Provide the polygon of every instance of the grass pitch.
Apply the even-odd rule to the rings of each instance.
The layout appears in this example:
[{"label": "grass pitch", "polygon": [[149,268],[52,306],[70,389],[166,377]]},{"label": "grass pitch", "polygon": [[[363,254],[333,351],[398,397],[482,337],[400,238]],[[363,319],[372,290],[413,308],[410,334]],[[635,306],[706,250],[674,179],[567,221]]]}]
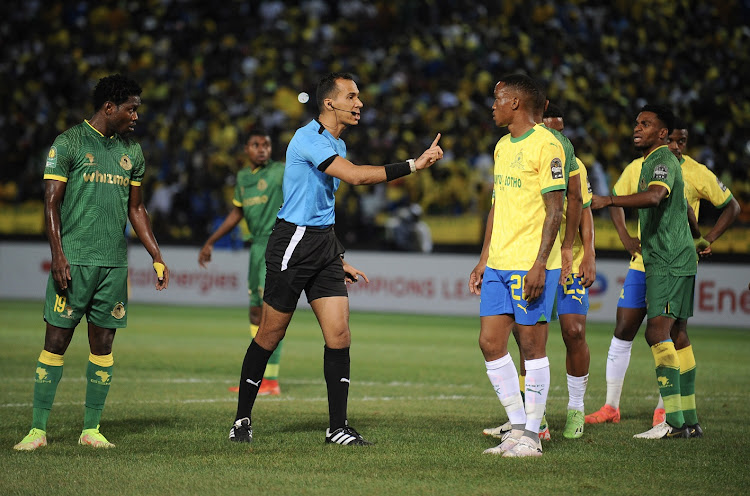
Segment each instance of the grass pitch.
[{"label": "grass pitch", "polygon": [[[548,348],[552,377],[547,413],[552,435],[541,459],[506,459],[481,453],[498,442],[482,435],[483,428],[503,423],[507,418],[487,379],[478,343],[478,318],[355,313],[350,317],[353,336],[349,422],[376,446],[367,448],[331,446],[323,443],[327,420],[326,390],[322,374],[323,341],[313,314],[297,312],[284,342],[280,378],[282,396],[258,398],[253,414],[254,444],[240,446],[226,440],[236,407],[236,395],[227,389],[236,384],[249,337],[246,309],[171,307],[131,304],[128,329],[118,331],[114,346],[115,370],[100,429],[117,448],[100,451],[76,445],[83,421],[84,377],[88,351],[85,323],[81,324],[65,357],[65,369],[48,427],[48,446],[27,454],[11,449],[30,429],[34,368],[43,344],[42,302],[0,301],[0,467],[1,494],[98,494],[169,495],[176,494],[335,495],[656,494],[665,495],[746,494],[750,485],[748,427],[750,369],[746,364],[750,341],[749,330],[690,327],[698,366],[697,397],[699,418],[707,436],[703,440],[635,441],[631,435],[648,429],[657,395],[652,356],[641,334],[636,338],[621,405],[623,419],[619,425],[587,426],[583,439],[567,440],[562,437],[567,401],[563,346],[557,323],[551,325]],[[605,394],[604,370],[612,325],[590,324],[587,334],[592,359],[586,403],[587,414],[601,407]]]}]

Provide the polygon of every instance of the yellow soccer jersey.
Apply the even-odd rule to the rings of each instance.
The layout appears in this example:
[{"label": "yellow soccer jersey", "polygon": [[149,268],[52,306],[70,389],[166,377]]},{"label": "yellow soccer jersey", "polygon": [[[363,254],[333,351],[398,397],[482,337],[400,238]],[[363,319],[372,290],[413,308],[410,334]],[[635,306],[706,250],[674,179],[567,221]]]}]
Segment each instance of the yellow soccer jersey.
[{"label": "yellow soccer jersey", "polygon": [[[522,136],[513,139],[509,134],[499,140],[495,148],[494,187],[493,193],[494,211],[493,225],[488,262],[488,267],[498,270],[530,270],[538,254],[546,211],[542,195],[548,192],[565,189],[564,165],[564,150],[556,137],[541,125],[537,125]],[[548,269],[560,269],[559,255],[556,264],[550,255],[547,265]],[[559,233],[551,253],[560,252]]]},{"label": "yellow soccer jersey", "polygon": [[713,172],[704,165],[699,163],[690,157],[683,154],[682,157],[681,166],[685,188],[685,195],[688,203],[694,211],[697,219],[699,215],[700,202],[701,198],[708,201],[721,210],[731,199],[733,195],[729,189],[715,176]]},{"label": "yellow soccer jersey", "polygon": [[[731,192],[706,166],[683,154],[683,159],[681,163],[686,199],[698,218],[701,199],[709,201],[717,208],[723,208],[733,196]],[[636,159],[627,166],[613,188],[613,195],[627,195],[636,193],[642,165],[644,159],[641,157]],[[636,270],[645,271],[641,254],[637,254],[631,259],[630,268]],[[637,231],[640,239],[640,224]]]},{"label": "yellow soccer jersey", "polygon": [[[587,174],[587,170],[584,165],[578,157],[575,158],[578,165],[578,170],[580,173],[581,189],[583,208],[589,207],[592,200],[592,189]],[[580,234],[580,230],[577,230],[572,249],[573,259],[572,271],[574,274],[578,272],[584,253],[583,246],[583,242]],[[566,226],[567,198],[563,209],[563,218],[559,234],[560,240],[564,239]]]},{"label": "yellow soccer jersey", "polygon": [[[624,170],[612,189],[612,193],[617,196],[622,196],[634,194],[638,192],[638,184],[644,160],[642,156],[632,161]],[[642,256],[639,252],[631,258],[629,269],[645,272]],[[640,225],[639,223],[637,236],[640,240]]]}]

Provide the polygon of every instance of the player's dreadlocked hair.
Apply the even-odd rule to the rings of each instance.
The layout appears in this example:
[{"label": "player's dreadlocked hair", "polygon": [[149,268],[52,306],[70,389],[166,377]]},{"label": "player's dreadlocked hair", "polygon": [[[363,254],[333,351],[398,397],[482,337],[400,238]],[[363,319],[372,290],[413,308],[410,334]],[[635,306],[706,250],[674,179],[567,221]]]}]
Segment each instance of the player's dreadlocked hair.
[{"label": "player's dreadlocked hair", "polygon": [[100,79],[94,90],[93,97],[93,102],[95,111],[99,109],[105,102],[110,101],[117,105],[124,103],[132,96],[140,96],[142,89],[136,82],[126,77],[119,74],[115,74]]}]

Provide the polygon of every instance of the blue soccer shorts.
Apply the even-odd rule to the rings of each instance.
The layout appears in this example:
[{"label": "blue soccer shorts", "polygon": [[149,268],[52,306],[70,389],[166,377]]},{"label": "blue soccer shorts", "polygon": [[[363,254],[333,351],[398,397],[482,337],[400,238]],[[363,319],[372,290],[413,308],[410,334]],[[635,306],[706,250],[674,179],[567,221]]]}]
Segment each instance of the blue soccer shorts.
[{"label": "blue soccer shorts", "polygon": [[560,274],[560,269],[546,270],[545,286],[541,296],[531,302],[527,302],[523,297],[525,278],[527,271],[497,270],[488,267],[485,271],[482,284],[480,303],[480,317],[508,314],[512,314],[516,323],[523,325],[534,325],[540,322],[549,322],[552,317],[556,291]]},{"label": "blue soccer shorts", "polygon": [[587,315],[589,304],[588,288],[584,288],[581,283],[581,278],[570,274],[564,284],[558,285],[557,290],[557,315],[573,314]]},{"label": "blue soccer shorts", "polygon": [[629,269],[622,287],[617,307],[628,308],[646,308],[646,277],[645,272],[633,269]]}]

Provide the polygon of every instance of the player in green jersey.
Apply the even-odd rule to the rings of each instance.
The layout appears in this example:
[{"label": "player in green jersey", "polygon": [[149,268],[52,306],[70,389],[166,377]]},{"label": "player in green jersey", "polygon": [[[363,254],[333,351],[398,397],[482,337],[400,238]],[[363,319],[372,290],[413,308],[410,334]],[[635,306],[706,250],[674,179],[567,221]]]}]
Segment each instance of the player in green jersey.
[{"label": "player in green jersey", "polygon": [[686,331],[687,319],[693,314],[693,297],[697,264],[694,244],[688,220],[688,207],[684,192],[684,185],[680,163],[664,143],[673,130],[675,117],[668,108],[658,105],[645,105],[637,116],[633,137],[636,148],[645,156],[636,194],[618,196],[593,196],[592,209],[616,206],[628,208],[638,208],[641,231],[641,245],[646,277],[647,325],[645,335],[654,355],[658,386],[665,405],[666,415],[665,421],[634,437],[648,439],[684,438],[701,435],[699,426],[686,424],[681,398],[680,375],[680,359],[674,344],[687,339]]},{"label": "player in green jersey", "polygon": [[[639,239],[630,236],[625,225],[625,215],[621,208],[610,208],[610,214],[624,245],[633,256],[617,309],[617,323],[608,353],[606,370],[607,388],[606,401],[602,408],[586,417],[586,423],[619,422],[619,404],[626,371],[629,365],[632,343],[646,314],[645,290],[634,290],[640,286],[628,285],[627,281],[633,276],[644,272]],[[665,142],[670,150],[680,162],[685,186],[685,196],[697,219],[700,215],[701,200],[706,200],[721,211],[719,218],[703,239],[710,245],[700,250],[702,258],[711,254],[711,243],[718,239],[735,220],[740,211],[740,206],[728,188],[704,165],[700,164],[684,153],[688,140],[688,125],[677,118],[674,129]],[[675,347],[680,359],[680,382],[684,416],[689,426],[698,424],[696,409],[684,407],[687,403],[694,404],[696,371],[694,354],[690,342],[675,342]],[[626,187],[636,188],[643,158],[641,157],[626,167],[612,191],[623,195]],[[652,426],[658,425],[665,420],[664,400],[660,397],[653,414]],[[639,301],[632,295],[638,295]],[[645,281],[645,276],[638,276]]]},{"label": "player in green jersey", "polygon": [[[249,166],[238,171],[233,201],[234,207],[221,224],[203,245],[198,258],[199,263],[203,268],[210,261],[214,243],[229,232],[244,218],[247,224],[252,240],[248,273],[248,289],[250,298],[249,315],[251,333],[253,338],[257,333],[261,316],[263,292],[266,272],[265,255],[267,243],[283,200],[282,183],[285,164],[271,160],[272,147],[270,135],[260,129],[251,131],[244,149],[249,159]],[[280,395],[278,377],[282,343],[280,342],[268,361],[258,395]],[[239,388],[235,386],[229,389],[236,392]]]},{"label": "player in green jersey", "polygon": [[117,74],[100,79],[94,91],[93,98],[95,112],[92,118],[69,129],[57,137],[49,151],[44,173],[46,233],[50,244],[52,260],[44,311],[46,326],[45,342],[35,370],[32,430],[22,441],[14,446],[15,450],[30,451],[47,444],[46,432],[47,422],[63,370],[63,356],[82,317],[86,315],[90,352],[86,376],[84,428],[78,443],[101,449],[115,447],[99,431],[99,423],[112,378],[113,367],[112,346],[116,330],[127,326],[127,243],[124,232],[129,218],[135,232],[152,258],[157,275],[156,290],[168,287],[169,274],[152,231],[142,196],[141,185],[145,170],[145,162],[140,145],[128,137],[137,123],[141,88],[132,80]]}]

